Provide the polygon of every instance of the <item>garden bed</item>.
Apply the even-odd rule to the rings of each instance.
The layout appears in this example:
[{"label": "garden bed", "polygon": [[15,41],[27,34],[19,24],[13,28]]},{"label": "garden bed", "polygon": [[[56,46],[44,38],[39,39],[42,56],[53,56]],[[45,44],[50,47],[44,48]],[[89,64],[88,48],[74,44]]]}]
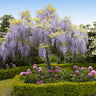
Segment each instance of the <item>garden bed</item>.
[{"label": "garden bed", "polygon": [[75,66],[71,67],[72,66],[64,68],[64,66],[63,64],[58,66],[52,64],[53,70],[47,70],[46,66],[44,65],[38,66],[35,64],[33,65],[33,69],[29,69],[25,72],[21,72],[19,76],[18,74],[14,79],[13,84],[13,96],[90,96],[95,95],[96,91],[96,71],[92,68],[94,67],[90,66],[88,68]]},{"label": "garden bed", "polygon": [[[25,71],[30,68],[31,70],[33,66],[25,66],[23,67],[18,67],[10,69],[4,70],[6,69],[0,69],[0,80],[2,80],[12,78],[20,73],[20,72]],[[83,67],[93,66],[94,69],[96,69],[96,64],[94,63],[90,63],[92,64],[88,63],[84,64],[85,63],[73,63],[71,64],[52,64],[52,67],[58,66],[64,68],[70,67],[71,68],[75,65],[79,66],[80,67],[84,66]],[[39,64],[37,65],[38,67],[40,66],[43,67],[41,66],[46,67],[48,66],[45,64]]]},{"label": "garden bed", "polygon": [[96,81],[88,82],[81,83],[65,82],[52,83],[40,84],[41,85],[35,84],[25,83],[21,80],[20,79],[20,75],[18,75],[14,78],[13,85],[13,96],[90,96],[95,94],[96,92]]}]

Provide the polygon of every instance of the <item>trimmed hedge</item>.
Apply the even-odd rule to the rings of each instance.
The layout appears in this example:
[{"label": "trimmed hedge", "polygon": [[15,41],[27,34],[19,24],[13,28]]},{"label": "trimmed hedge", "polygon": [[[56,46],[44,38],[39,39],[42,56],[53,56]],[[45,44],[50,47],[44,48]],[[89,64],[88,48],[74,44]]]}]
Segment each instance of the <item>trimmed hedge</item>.
[{"label": "trimmed hedge", "polygon": [[14,78],[13,85],[13,96],[90,96],[95,94],[96,92],[96,81],[90,82],[79,83],[67,82],[52,83],[48,83],[41,85],[35,84],[25,83],[19,79],[20,77],[20,75],[18,75]]},{"label": "trimmed hedge", "polygon": [[[0,70],[0,80],[12,78],[17,75],[21,73],[19,72],[21,72],[25,71],[30,68],[31,69],[34,67],[32,65],[30,66],[18,67],[6,70],[2,70],[4,69]],[[52,64],[53,69],[56,65],[57,66],[64,68],[68,68],[67,67],[73,68],[74,65],[81,66],[79,67],[84,67],[93,66],[94,69],[96,69],[96,64],[92,63],[93,64],[87,63],[89,64],[78,63],[75,63],[71,64]],[[47,69],[47,65],[45,64],[39,64],[36,66],[40,67],[38,66],[42,67],[46,67]]]},{"label": "trimmed hedge", "polygon": [[14,68],[6,70],[0,70],[0,80],[12,78],[18,74],[20,74],[20,72],[25,71],[30,67],[17,67],[15,68]]}]

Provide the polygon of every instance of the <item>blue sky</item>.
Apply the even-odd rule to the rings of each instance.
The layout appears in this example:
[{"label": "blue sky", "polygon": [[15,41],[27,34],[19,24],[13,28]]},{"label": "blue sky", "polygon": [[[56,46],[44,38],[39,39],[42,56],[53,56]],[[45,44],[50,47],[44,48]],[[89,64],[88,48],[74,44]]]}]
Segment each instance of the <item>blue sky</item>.
[{"label": "blue sky", "polygon": [[0,0],[0,17],[6,14],[10,14],[14,17],[18,19],[19,17],[19,12],[25,11],[26,9],[30,11],[31,11],[32,18],[33,17],[35,17],[36,13],[36,11],[43,8],[47,5],[49,4],[53,4],[53,6],[57,9],[56,13],[57,13],[61,16],[59,17],[70,16],[73,18],[71,20],[73,24],[79,25],[82,24],[92,24],[93,21],[96,21],[96,0]]}]

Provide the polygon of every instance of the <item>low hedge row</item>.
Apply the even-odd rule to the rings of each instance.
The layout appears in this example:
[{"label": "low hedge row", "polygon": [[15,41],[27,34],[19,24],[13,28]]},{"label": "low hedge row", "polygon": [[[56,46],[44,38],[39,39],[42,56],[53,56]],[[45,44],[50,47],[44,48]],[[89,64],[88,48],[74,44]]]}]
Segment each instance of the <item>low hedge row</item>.
[{"label": "low hedge row", "polygon": [[67,82],[51,83],[41,84],[43,85],[31,84],[25,83],[19,79],[20,77],[20,75],[18,75],[14,78],[13,85],[13,96],[91,96],[95,94],[96,92],[96,81],[90,82],[79,83]]},{"label": "low hedge row", "polygon": [[[34,67],[32,65],[30,66],[18,67],[6,70],[0,70],[0,80],[12,78],[16,75],[21,73],[20,72],[26,71],[26,70],[30,68],[31,69]],[[96,68],[96,64],[91,63],[93,64],[88,63],[90,64],[76,63],[72,63],[74,64],[52,64],[53,69],[56,65],[57,66],[64,68],[71,67],[71,68],[75,65],[82,67],[94,66],[93,67],[95,70]],[[45,64],[38,64],[38,68],[39,66],[42,67],[47,67],[47,65]]]},{"label": "low hedge row", "polygon": [[18,67],[6,70],[0,70],[0,80],[12,78],[16,75],[21,73],[19,72],[25,71],[30,67],[25,66],[27,67]]}]

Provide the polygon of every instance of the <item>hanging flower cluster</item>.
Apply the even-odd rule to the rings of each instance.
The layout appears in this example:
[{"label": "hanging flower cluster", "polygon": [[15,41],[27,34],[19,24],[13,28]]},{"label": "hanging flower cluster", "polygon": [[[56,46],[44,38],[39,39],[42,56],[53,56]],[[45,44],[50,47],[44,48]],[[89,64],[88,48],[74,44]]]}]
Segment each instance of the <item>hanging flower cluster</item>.
[{"label": "hanging flower cluster", "polygon": [[[79,49],[82,53],[85,53],[86,51],[86,47],[88,42],[88,38],[87,34],[83,29],[83,33],[81,29],[80,29],[75,25],[73,25],[68,17],[63,18],[65,19],[60,19],[58,15],[55,13],[56,9],[55,10],[51,4],[49,5],[43,9],[37,12],[36,18],[31,18],[30,12],[27,10],[24,12],[20,13],[21,17],[21,19],[19,20],[9,20],[10,24],[10,29],[6,35],[6,41],[0,45],[0,56],[4,59],[2,60],[6,60],[9,55],[12,55],[13,59],[17,53],[23,56],[28,56],[30,52],[31,47],[35,45],[37,45],[37,46],[39,50],[39,55],[42,57],[46,57],[46,49],[47,49],[52,46],[56,45],[56,49],[57,47],[64,55],[70,48],[74,54],[75,50],[77,54]],[[34,67],[35,69],[35,66]]]}]

